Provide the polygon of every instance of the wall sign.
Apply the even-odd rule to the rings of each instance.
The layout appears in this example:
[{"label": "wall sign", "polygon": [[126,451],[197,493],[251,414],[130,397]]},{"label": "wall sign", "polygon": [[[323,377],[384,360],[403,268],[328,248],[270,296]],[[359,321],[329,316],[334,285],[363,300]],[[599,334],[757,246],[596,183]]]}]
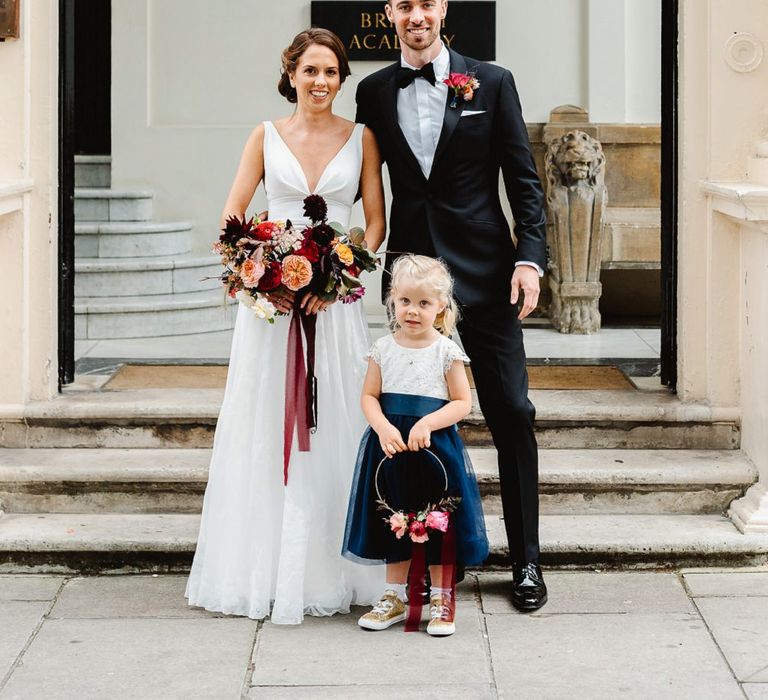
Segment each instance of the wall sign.
[{"label": "wall sign", "polygon": [[20,0],[0,0],[0,42],[8,38],[19,38],[19,4]]},{"label": "wall sign", "polygon": [[[311,25],[317,27],[324,27],[336,33],[345,44],[350,60],[395,60],[399,55],[400,47],[396,31],[387,19],[384,8],[385,0],[370,1],[312,0],[311,5]],[[444,43],[458,52],[479,60],[495,60],[495,44],[496,34],[495,1],[477,0],[465,1],[451,0],[441,33]]]}]

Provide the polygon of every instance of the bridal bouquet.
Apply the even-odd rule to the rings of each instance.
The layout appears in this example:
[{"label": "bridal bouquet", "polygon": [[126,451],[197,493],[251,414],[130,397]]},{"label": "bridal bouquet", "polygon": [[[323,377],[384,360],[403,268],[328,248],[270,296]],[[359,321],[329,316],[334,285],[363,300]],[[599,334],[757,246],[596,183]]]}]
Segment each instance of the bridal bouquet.
[{"label": "bridal bouquet", "polygon": [[327,204],[320,195],[310,195],[304,201],[304,214],[312,223],[302,228],[294,227],[290,221],[286,222],[229,217],[213,250],[221,255],[225,269],[220,278],[230,295],[250,307],[257,316],[273,323],[275,315],[282,315],[268,299],[266,295],[284,290],[295,292],[302,290],[315,294],[325,301],[339,300],[343,303],[351,303],[361,298],[366,291],[358,277],[362,271],[374,271],[377,261],[376,256],[364,246],[364,231],[356,226],[347,232],[341,224],[327,221]]}]

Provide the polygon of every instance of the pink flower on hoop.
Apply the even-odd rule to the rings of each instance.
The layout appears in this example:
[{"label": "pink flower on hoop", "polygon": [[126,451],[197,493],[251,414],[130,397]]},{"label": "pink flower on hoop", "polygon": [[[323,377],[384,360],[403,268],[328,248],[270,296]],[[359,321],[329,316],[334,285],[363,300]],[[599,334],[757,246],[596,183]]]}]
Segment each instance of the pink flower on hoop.
[{"label": "pink flower on hoop", "polygon": [[389,519],[389,523],[392,531],[398,539],[402,539],[408,528],[407,520],[403,513],[399,512],[391,515]]},{"label": "pink flower on hoop", "polygon": [[423,543],[429,540],[427,531],[427,527],[425,523],[414,519],[410,524],[409,531],[410,529],[409,537],[415,543]]},{"label": "pink flower on hoop", "polygon": [[448,528],[449,518],[449,513],[444,511],[439,511],[433,510],[428,513],[426,517],[425,524],[429,528],[443,532],[446,532]]},{"label": "pink flower on hoop", "polygon": [[480,83],[475,77],[475,73],[471,72],[467,74],[459,73],[451,73],[448,78],[443,81],[454,93],[450,104],[450,108],[456,108],[460,96],[465,101],[471,101],[474,96],[474,92],[480,87]]}]

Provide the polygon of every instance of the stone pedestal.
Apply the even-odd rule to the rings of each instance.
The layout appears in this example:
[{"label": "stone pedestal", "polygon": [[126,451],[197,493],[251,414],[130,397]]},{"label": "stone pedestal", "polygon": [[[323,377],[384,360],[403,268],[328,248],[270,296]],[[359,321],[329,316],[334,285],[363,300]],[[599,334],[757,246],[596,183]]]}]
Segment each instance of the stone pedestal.
[{"label": "stone pedestal", "polygon": [[603,218],[607,202],[607,191],[604,183],[605,159],[600,142],[579,128],[564,129],[577,123],[587,126],[588,117],[586,111],[566,105],[553,111],[550,124],[545,129],[545,134],[550,137],[545,163],[547,180],[548,234],[550,253],[550,286],[552,297],[549,313],[553,326],[563,333],[588,334],[599,331],[601,324],[599,309]]}]

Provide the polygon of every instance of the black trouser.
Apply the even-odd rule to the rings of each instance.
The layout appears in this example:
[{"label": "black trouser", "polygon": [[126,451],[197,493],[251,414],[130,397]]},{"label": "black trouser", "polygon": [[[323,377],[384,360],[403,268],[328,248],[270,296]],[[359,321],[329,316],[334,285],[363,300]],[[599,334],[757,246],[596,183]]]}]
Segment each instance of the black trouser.
[{"label": "black trouser", "polygon": [[517,307],[507,303],[462,308],[462,320],[457,324],[461,339],[469,359],[481,409],[497,450],[503,512],[511,560],[522,565],[539,559],[538,511],[538,453],[534,432],[535,408],[528,398],[528,377],[521,324],[517,317]]}]

